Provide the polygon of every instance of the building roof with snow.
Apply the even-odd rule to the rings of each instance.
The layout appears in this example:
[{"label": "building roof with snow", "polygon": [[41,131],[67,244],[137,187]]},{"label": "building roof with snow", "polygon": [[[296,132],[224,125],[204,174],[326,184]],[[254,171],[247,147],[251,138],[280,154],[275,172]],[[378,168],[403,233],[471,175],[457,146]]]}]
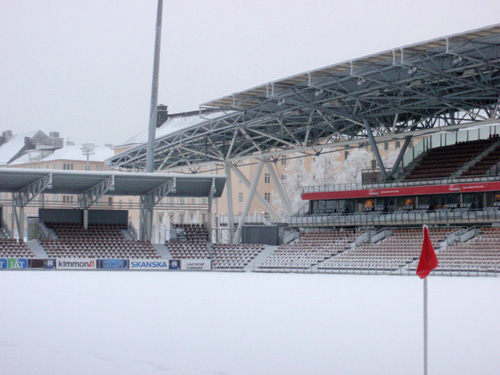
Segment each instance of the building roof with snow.
[{"label": "building roof with snow", "polygon": [[38,132],[29,132],[31,133],[26,133],[14,135],[10,138],[4,143],[0,147],[0,165],[6,165],[20,155],[24,151],[26,144],[25,138],[32,138]]}]

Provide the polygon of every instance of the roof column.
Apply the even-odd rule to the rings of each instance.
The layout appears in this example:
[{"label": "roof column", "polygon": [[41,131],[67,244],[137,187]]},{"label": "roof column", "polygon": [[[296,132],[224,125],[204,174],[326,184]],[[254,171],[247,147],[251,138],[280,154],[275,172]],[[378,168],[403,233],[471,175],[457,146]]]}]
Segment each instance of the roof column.
[{"label": "roof column", "polygon": [[[24,239],[24,207],[32,200],[46,189],[52,189],[52,174],[50,173],[45,176],[20,189],[16,192],[12,192],[12,208],[13,212],[12,229],[12,235],[14,235],[14,224],[16,224],[18,233],[18,239]],[[19,207],[19,213],[17,210]]]},{"label": "roof column", "polygon": [[278,177],[272,165],[269,161],[270,160],[266,159],[265,164],[270,174],[270,176],[277,190],[279,196],[283,204],[286,214],[290,216],[293,215],[293,210],[290,204],[288,197],[284,191],[282,183]]},{"label": "roof column", "polygon": [[381,157],[375,140],[370,126],[367,120],[363,120],[364,125],[371,145],[372,149],[374,153],[381,172],[382,176],[384,180],[387,178],[387,173],[384,166],[383,161]]},{"label": "roof column", "polygon": [[412,140],[412,136],[407,136],[403,145],[396,160],[392,169],[389,176],[393,177],[397,172],[399,168],[399,164],[400,164],[403,158],[407,148]]},{"label": "roof column", "polygon": [[169,194],[176,191],[176,179],[174,176],[173,178],[144,194],[140,196],[140,201],[141,205],[139,222],[140,228],[140,240],[145,241],[151,241],[152,233],[153,209],[161,200]]},{"label": "roof column", "polygon": [[233,244],[234,234],[234,222],[233,199],[233,195],[231,175],[231,170],[233,166],[231,162],[226,161],[224,167],[225,165],[225,172],[227,177],[226,182],[226,188],[227,210],[227,215],[229,234],[229,242]]},{"label": "roof column", "polygon": [[[264,207],[276,221],[280,221],[280,217],[275,210],[262,196],[258,191],[255,191],[255,196]],[[233,163],[232,168],[236,174],[245,186],[250,189],[251,185],[249,181],[248,180],[238,168],[237,168]]]},{"label": "roof column", "polygon": [[262,159],[260,159],[257,165],[256,172],[249,190],[249,194],[245,203],[243,211],[239,219],[238,225],[233,242],[235,244],[239,244],[241,241],[242,228],[245,222],[245,219],[248,214],[252,202],[254,197],[263,167],[264,163]]}]

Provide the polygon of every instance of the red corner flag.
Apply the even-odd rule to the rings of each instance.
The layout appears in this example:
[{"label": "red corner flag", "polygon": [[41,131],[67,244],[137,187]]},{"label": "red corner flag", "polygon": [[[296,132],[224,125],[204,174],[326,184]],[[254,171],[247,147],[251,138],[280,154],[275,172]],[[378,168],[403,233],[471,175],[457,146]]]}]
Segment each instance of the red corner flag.
[{"label": "red corner flag", "polygon": [[424,237],[423,242],[421,254],[416,273],[422,280],[434,269],[438,266],[438,260],[431,242],[427,226],[424,225],[423,230]]}]

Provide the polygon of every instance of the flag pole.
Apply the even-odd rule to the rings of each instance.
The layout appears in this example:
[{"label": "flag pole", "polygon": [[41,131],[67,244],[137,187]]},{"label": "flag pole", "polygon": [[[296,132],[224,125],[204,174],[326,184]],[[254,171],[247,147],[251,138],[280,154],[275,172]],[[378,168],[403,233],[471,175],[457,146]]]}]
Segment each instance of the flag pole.
[{"label": "flag pole", "polygon": [[423,306],[424,334],[424,375],[427,375],[428,367],[428,290],[427,277],[434,269],[438,267],[438,261],[433,247],[431,241],[428,229],[425,224],[423,227],[424,241],[423,239],[422,249],[416,273],[424,282],[423,287],[423,293],[424,297]]},{"label": "flag pole", "polygon": [[424,303],[423,302],[424,309],[423,313],[424,327],[424,375],[427,375],[428,365],[428,350],[427,352],[428,346],[428,303],[427,305],[428,299],[428,292],[427,277],[425,277],[423,281],[424,281],[423,285]]}]

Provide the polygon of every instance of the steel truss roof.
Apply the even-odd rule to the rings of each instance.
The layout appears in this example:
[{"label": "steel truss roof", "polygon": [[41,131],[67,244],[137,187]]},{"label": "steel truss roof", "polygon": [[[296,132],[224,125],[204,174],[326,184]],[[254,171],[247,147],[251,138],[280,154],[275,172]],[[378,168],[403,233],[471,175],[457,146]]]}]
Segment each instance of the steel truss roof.
[{"label": "steel truss roof", "polygon": [[[169,170],[188,167],[194,170],[200,166],[225,161],[236,161],[261,156],[274,156],[294,152],[321,152],[322,148],[345,146],[368,142],[366,122],[378,141],[403,138],[409,135],[422,135],[438,131],[450,131],[474,125],[497,123],[499,117],[500,81],[500,24],[481,29],[395,49],[333,65],[272,82],[203,104],[202,109],[219,109],[222,116],[156,139],[155,145],[155,170]],[[144,169],[146,156],[146,143],[113,157],[107,161],[113,168]]]}]

